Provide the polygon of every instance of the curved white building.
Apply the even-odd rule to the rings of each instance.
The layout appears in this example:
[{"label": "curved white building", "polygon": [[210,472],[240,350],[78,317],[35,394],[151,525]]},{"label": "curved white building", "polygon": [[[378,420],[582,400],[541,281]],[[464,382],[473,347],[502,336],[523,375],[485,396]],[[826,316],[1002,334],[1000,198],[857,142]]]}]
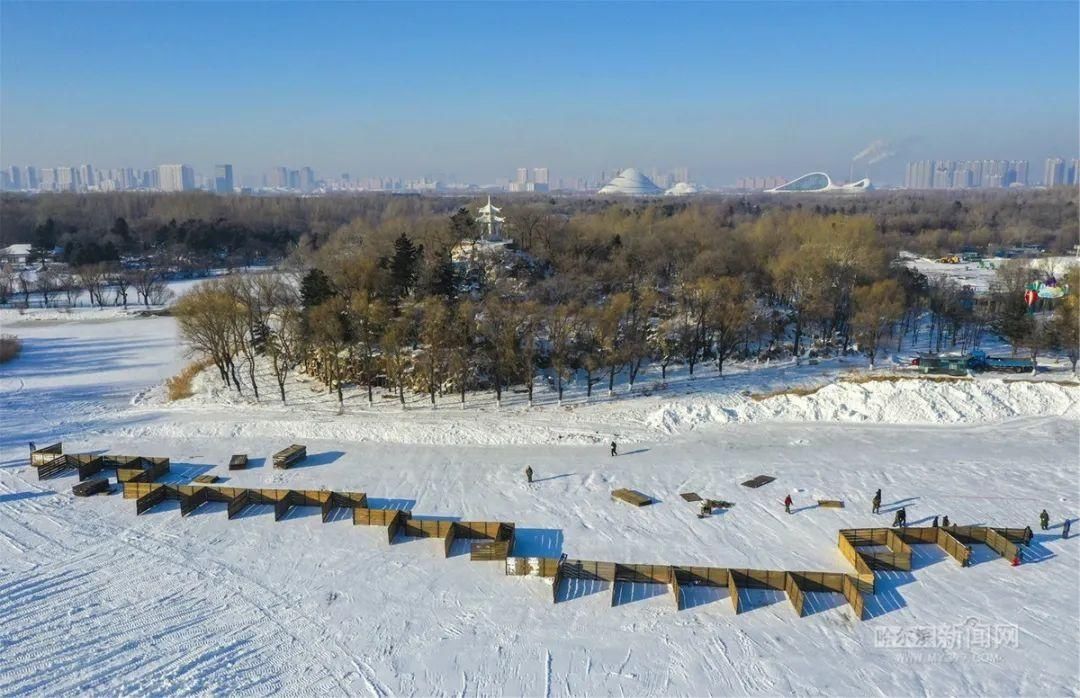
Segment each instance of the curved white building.
[{"label": "curved white building", "polygon": [[687,182],[679,182],[663,192],[665,196],[682,196],[696,194],[704,192],[706,190],[699,185]]},{"label": "curved white building", "polygon": [[766,193],[819,193],[823,192],[836,193],[860,193],[870,190],[872,186],[870,180],[866,178],[847,184],[835,184],[825,172],[812,172],[804,175],[782,185],[766,190]]},{"label": "curved white building", "polygon": [[624,170],[598,191],[599,194],[612,194],[638,196],[646,196],[659,195],[664,192],[646,176],[634,168],[629,168]]}]

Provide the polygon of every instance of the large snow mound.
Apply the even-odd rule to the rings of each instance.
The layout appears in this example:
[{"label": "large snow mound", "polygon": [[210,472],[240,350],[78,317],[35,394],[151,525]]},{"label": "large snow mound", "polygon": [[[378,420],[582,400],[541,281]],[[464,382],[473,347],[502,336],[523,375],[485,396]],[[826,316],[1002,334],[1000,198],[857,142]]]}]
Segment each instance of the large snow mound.
[{"label": "large snow mound", "polygon": [[914,379],[857,383],[843,381],[830,384],[809,395],[782,394],[757,401],[741,395],[713,396],[667,403],[646,416],[646,424],[668,434],[711,423],[741,423],[765,421],[801,422],[848,422],[902,424],[951,424],[993,422],[1020,417],[1041,416],[1062,416],[1080,420],[1080,389],[1077,385],[1045,381],[989,380],[942,381]]}]

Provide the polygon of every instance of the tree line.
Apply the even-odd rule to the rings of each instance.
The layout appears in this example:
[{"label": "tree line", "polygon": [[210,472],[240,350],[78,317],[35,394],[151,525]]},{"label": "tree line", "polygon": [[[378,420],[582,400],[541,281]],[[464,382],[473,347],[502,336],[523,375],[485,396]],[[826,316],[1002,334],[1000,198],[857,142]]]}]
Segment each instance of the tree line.
[{"label": "tree line", "polygon": [[1061,348],[1077,342],[1067,331],[1079,283],[1068,298],[1006,323],[1024,296],[1014,286],[1038,273],[1023,261],[1003,265],[994,292],[982,298],[950,281],[930,280],[901,263],[872,217],[793,210],[768,213],[723,235],[698,234],[692,225],[679,229],[654,220],[651,235],[629,228],[626,235],[603,234],[605,219],[631,215],[624,209],[604,210],[579,221],[538,220],[533,227],[532,254],[517,250],[521,265],[492,263],[480,283],[465,283],[462,265],[451,260],[452,243],[476,227],[464,209],[422,234],[423,245],[404,232],[390,239],[350,228],[300,257],[306,265],[293,274],[268,274],[207,282],[178,301],[175,311],[188,344],[215,363],[223,383],[258,394],[256,356],[266,355],[284,401],[286,376],[300,365],[343,399],[344,384],[362,385],[373,402],[375,390],[391,390],[403,404],[407,393],[425,393],[433,404],[438,395],[457,394],[462,402],[468,390],[492,390],[500,403],[506,390],[517,386],[532,399],[538,375],[563,399],[565,384],[575,375],[584,378],[588,397],[598,385],[610,392],[624,379],[631,391],[646,364],[658,367],[663,381],[671,364],[683,364],[691,375],[705,361],[720,374],[732,358],[798,357],[860,351],[872,361],[883,351],[922,341],[939,350],[977,347],[987,328],[1003,335],[1019,350]]}]

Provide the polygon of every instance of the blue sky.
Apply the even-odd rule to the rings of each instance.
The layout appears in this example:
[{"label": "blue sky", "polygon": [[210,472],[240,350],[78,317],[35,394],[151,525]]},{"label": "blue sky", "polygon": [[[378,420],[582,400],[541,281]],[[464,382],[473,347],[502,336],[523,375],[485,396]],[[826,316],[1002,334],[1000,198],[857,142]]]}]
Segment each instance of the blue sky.
[{"label": "blue sky", "polygon": [[232,162],[241,174],[256,174],[275,164],[311,165],[321,174],[417,176],[435,174],[485,182],[509,176],[517,166],[548,166],[554,176],[594,175],[617,166],[689,167],[693,179],[721,185],[741,175],[794,174],[823,167],[845,178],[851,157],[875,138],[898,143],[901,153],[873,174],[895,180],[906,158],[1026,158],[1037,176],[1047,155],[1076,156],[1078,149],[1078,3],[601,3],[505,4],[483,3],[19,3],[0,1],[0,158],[4,164],[140,166],[182,161],[206,172],[216,162]]}]

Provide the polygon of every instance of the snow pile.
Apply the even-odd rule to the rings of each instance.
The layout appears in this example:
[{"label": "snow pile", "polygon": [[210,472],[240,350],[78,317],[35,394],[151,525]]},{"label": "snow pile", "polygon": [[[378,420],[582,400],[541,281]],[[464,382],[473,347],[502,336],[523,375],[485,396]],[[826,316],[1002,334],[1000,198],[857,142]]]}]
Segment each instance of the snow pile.
[{"label": "snow pile", "polygon": [[951,382],[931,380],[878,381],[862,383],[842,382],[832,383],[809,395],[779,395],[758,401],[742,396],[718,396],[668,403],[648,415],[645,420],[648,425],[668,434],[710,423],[741,423],[765,421],[803,422],[851,422],[901,424],[949,424],[995,422],[1019,417],[1040,416],[1061,416],[1080,420],[1080,388],[1074,384],[990,379]]}]

